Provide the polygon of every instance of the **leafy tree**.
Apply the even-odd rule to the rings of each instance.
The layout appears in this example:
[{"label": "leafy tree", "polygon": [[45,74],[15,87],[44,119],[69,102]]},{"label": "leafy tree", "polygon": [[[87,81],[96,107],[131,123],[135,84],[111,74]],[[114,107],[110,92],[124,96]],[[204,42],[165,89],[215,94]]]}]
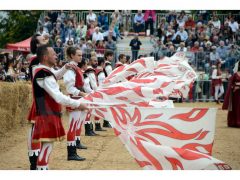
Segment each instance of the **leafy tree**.
[{"label": "leafy tree", "polygon": [[33,35],[37,28],[37,23],[41,13],[43,12],[39,11],[28,11],[20,10],[18,11],[0,11],[0,13],[2,16],[0,15],[0,48],[4,48],[7,43],[13,43],[21,41]]}]

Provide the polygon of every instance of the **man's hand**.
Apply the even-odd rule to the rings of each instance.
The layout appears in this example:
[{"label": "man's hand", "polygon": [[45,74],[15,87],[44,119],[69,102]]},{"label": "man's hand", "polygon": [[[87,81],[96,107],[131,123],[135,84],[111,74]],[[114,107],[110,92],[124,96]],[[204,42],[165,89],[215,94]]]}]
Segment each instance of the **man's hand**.
[{"label": "man's hand", "polygon": [[75,66],[69,63],[66,63],[65,66],[66,69],[73,69],[74,67]]},{"label": "man's hand", "polygon": [[80,104],[80,106],[78,108],[80,111],[89,110],[86,105],[82,104]]},{"label": "man's hand", "polygon": [[89,94],[83,92],[79,92],[79,96],[85,97],[85,96]]}]

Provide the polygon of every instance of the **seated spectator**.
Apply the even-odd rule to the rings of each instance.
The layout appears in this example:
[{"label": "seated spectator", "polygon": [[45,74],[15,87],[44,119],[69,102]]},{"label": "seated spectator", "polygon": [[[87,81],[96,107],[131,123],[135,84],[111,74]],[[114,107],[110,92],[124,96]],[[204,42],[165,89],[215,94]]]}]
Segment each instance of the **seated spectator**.
[{"label": "seated spectator", "polygon": [[103,40],[99,40],[101,41],[97,41],[96,48],[96,52],[98,57],[103,57],[105,52],[105,45]]},{"label": "seated spectator", "polygon": [[92,41],[103,41],[104,37],[103,39],[103,35],[100,31],[99,33],[99,27],[97,27],[96,26],[95,31],[92,35]]},{"label": "seated spectator", "polygon": [[187,50],[186,46],[185,48],[185,43],[184,42],[180,42],[180,44],[176,51],[177,52],[186,52]]},{"label": "seated spectator", "polygon": [[106,49],[111,50],[114,52],[116,49],[116,44],[113,40],[111,36],[110,37],[109,35],[108,40],[106,43],[106,47],[105,45]]},{"label": "seated spectator", "polygon": [[80,39],[85,38],[86,38],[87,30],[87,26],[85,24],[84,20],[81,20],[76,29],[77,39],[78,37],[78,43]]},{"label": "seated spectator", "polygon": [[145,31],[144,30],[144,15],[143,15],[141,10],[138,10],[138,13],[135,15],[134,19],[134,23],[133,28],[134,26],[134,31],[137,33]]},{"label": "seated spectator", "polygon": [[93,33],[95,32],[95,28],[94,24],[90,24],[90,27],[87,31],[86,38],[87,40],[91,40],[92,38]]},{"label": "seated spectator", "polygon": [[229,26],[234,34],[239,30],[239,25],[237,21],[234,21],[236,20],[232,17],[228,25],[229,25]]},{"label": "seated spectator", "polygon": [[217,16],[215,15],[214,14],[212,21],[213,27],[219,29],[221,28],[221,23]]},{"label": "seated spectator", "polygon": [[168,57],[170,57],[174,55],[175,53],[175,49],[173,45],[170,45],[168,49],[168,51],[166,55]]},{"label": "seated spectator", "polygon": [[195,54],[195,58],[197,63],[196,62],[197,68],[197,70],[199,70],[203,71],[204,69],[204,65],[206,62],[206,55],[204,51],[204,48],[203,47],[199,47],[199,51]]},{"label": "seated spectator", "polygon": [[194,45],[191,49],[191,51],[195,53],[199,51],[199,43],[200,42],[196,41],[195,40]]},{"label": "seated spectator", "polygon": [[185,54],[188,59],[189,64],[193,64],[194,63],[195,55],[191,50],[191,47],[189,46],[187,46],[187,50]]},{"label": "seated spectator", "polygon": [[217,61],[220,60],[220,56],[219,55],[217,51],[216,53],[216,46],[212,46],[212,52],[210,54],[210,60],[211,66],[216,64]]},{"label": "seated spectator", "polygon": [[175,39],[177,35],[180,35],[181,39],[181,40],[185,42],[187,40],[188,36],[187,32],[185,31],[183,26],[180,26],[179,28],[179,32],[178,30],[177,33],[174,35],[173,40]]},{"label": "seated spectator", "polygon": [[178,46],[182,41],[181,36],[179,35],[177,35],[175,39],[172,41],[175,46]]},{"label": "seated spectator", "polygon": [[47,16],[45,16],[43,26],[42,24],[43,28],[43,31],[47,32],[45,33],[50,33],[52,30],[52,24],[49,17]]},{"label": "seated spectator", "polygon": [[116,32],[114,31],[114,27],[110,26],[109,30],[103,33],[104,39],[106,41],[108,41],[108,37],[110,36],[114,42],[115,40],[116,42]]},{"label": "seated spectator", "polygon": [[98,25],[103,31],[107,31],[108,29],[108,25],[109,23],[107,14],[102,10],[99,16],[98,17]]},{"label": "seated spectator", "polygon": [[95,13],[94,14],[92,10],[89,10],[89,14],[88,14],[86,19],[88,27],[89,26],[92,24],[95,25],[96,21],[97,21],[97,17]]},{"label": "seated spectator", "polygon": [[58,39],[55,44],[54,47],[54,49],[57,55],[58,59],[59,60],[63,60],[64,58],[64,53],[62,43],[60,39]]},{"label": "seated spectator", "polygon": [[68,21],[68,23],[64,30],[65,41],[69,40],[67,39],[72,39],[73,41],[74,43],[76,39],[76,32],[75,27],[74,27],[72,22],[70,21]]},{"label": "seated spectator", "polygon": [[231,47],[228,53],[226,63],[228,65],[226,65],[232,72],[232,70],[234,66],[237,61],[238,59],[239,61],[240,56],[240,52],[235,45],[231,45]]},{"label": "seated spectator", "polygon": [[190,16],[189,14],[188,19],[185,23],[185,29],[191,29],[195,27],[195,24],[194,19],[193,21],[191,14]]}]

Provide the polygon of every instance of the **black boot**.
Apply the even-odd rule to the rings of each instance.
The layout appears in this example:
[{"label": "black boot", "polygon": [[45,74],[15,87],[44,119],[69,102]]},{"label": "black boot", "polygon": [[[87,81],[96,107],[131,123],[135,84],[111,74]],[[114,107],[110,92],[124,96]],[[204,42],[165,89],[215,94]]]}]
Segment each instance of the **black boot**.
[{"label": "black boot", "polygon": [[104,128],[103,130],[100,123],[99,123],[95,123],[95,131],[106,131]]},{"label": "black boot", "polygon": [[82,144],[81,145],[81,141],[77,139],[76,142],[76,148],[79,149],[87,149],[87,147]]},{"label": "black boot", "polygon": [[94,136],[96,135],[92,132],[91,128],[91,124],[87,124],[89,123],[85,124],[85,136]]},{"label": "black boot", "polygon": [[29,156],[30,166],[30,170],[37,170],[37,162],[38,156],[37,156],[34,154],[33,156]]},{"label": "black boot", "polygon": [[113,128],[112,127],[109,122],[110,121],[104,120],[103,125],[103,127],[109,128]]},{"label": "black boot", "polygon": [[94,135],[95,136],[99,136],[99,134],[95,133],[93,129],[93,123],[91,121],[90,125],[90,129],[91,131]]},{"label": "black boot", "polygon": [[87,158],[80,157],[79,154],[78,156],[76,150],[76,146],[67,146],[68,156],[67,160],[69,161],[72,160],[79,161],[83,161]]}]

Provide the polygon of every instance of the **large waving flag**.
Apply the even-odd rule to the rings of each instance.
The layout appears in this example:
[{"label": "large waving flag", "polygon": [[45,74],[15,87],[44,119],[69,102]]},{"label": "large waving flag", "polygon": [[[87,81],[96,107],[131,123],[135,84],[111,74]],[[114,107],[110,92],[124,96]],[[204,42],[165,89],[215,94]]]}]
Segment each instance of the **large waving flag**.
[{"label": "large waving flag", "polygon": [[87,103],[92,114],[110,121],[113,126],[115,133],[120,139],[130,153],[141,167],[145,169],[230,169],[232,168],[223,162],[212,157],[212,148],[214,140],[215,127],[216,109],[202,108],[174,108],[172,101],[164,100],[171,96],[177,97],[181,96],[185,97],[188,93],[189,87],[197,77],[193,69],[188,65],[187,60],[182,53],[178,53],[170,58],[165,58],[156,62],[151,58],[146,58],[140,59],[129,65],[119,67],[113,71],[100,88],[82,99],[82,103]]}]

